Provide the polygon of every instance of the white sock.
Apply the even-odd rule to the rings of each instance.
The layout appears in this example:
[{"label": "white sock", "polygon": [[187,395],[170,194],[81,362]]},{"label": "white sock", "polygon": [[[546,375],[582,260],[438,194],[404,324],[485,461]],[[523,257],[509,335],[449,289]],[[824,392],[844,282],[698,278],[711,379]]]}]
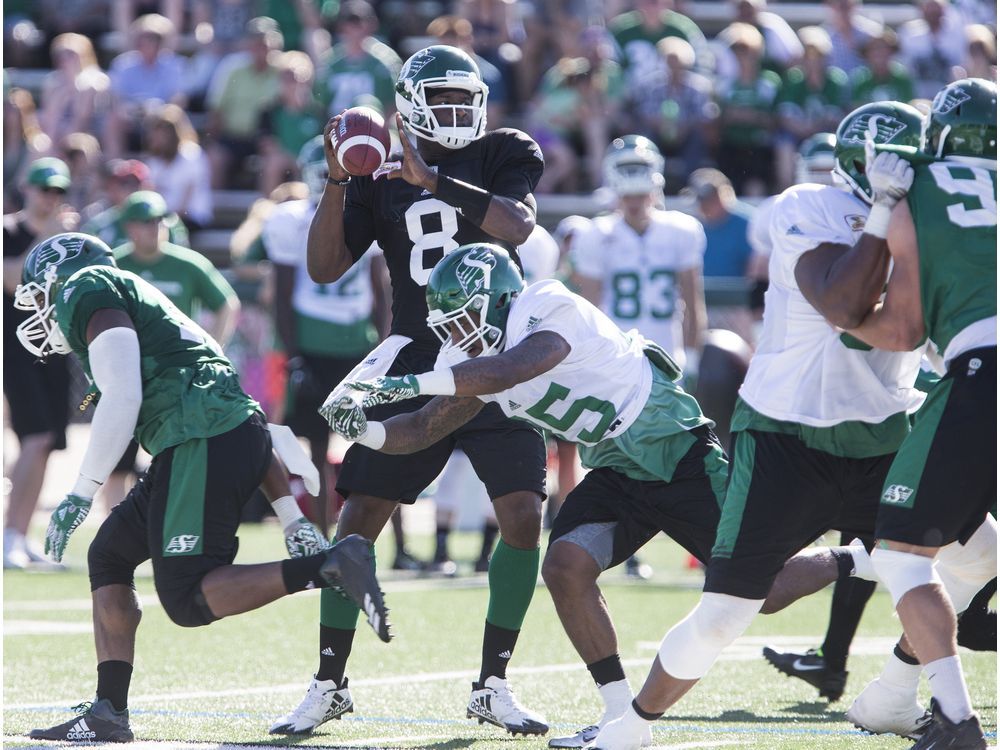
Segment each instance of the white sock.
[{"label": "white sock", "polygon": [[933,696],[937,700],[943,714],[951,721],[957,723],[969,718],[974,713],[971,704],[971,699],[964,678],[959,657],[956,655],[939,659],[927,664],[925,670],[929,680]]},{"label": "white sock", "polygon": [[599,686],[598,688],[605,705],[605,711],[599,723],[602,727],[606,723],[621,716],[630,704],[634,696],[626,678]]},{"label": "white sock", "polygon": [[887,661],[879,678],[880,683],[891,690],[909,695],[916,699],[922,667],[919,663],[915,665],[909,664],[901,660],[893,653]]}]

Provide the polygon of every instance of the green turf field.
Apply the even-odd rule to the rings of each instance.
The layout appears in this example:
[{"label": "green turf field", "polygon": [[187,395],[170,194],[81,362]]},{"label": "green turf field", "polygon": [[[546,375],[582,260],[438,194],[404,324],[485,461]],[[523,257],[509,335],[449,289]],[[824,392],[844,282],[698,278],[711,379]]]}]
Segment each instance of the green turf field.
[{"label": "green turf field", "polygon": [[[297,594],[260,610],[193,630],[172,625],[158,606],[148,569],[140,569],[139,589],[145,608],[139,634],[130,705],[136,738],[176,746],[182,742],[332,747],[430,747],[439,750],[543,748],[545,739],[510,739],[499,730],[464,718],[471,682],[477,675],[487,595],[485,575],[441,581],[387,573],[382,575],[397,638],[385,646],[362,624],[348,670],[357,713],[322,726],[316,735],[296,742],[267,735],[268,724],[300,701],[316,662],[318,594]],[[827,623],[829,589],[774,616],[758,618],[745,637],[727,651],[708,676],[654,727],[654,744],[672,748],[906,748],[912,743],[895,738],[863,736],[842,718],[851,698],[878,672],[899,630],[886,593],[878,592],[867,607],[848,667],[851,672],[844,700],[830,706],[807,685],[780,675],[759,657],[762,644],[804,648],[819,644]],[[36,726],[47,726],[71,718],[70,706],[92,697],[96,679],[84,552],[98,523],[84,525],[69,545],[70,573],[4,572],[3,728],[6,747],[43,747],[19,736]],[[592,681],[563,633],[546,590],[540,584],[508,674],[522,702],[548,717],[553,734],[571,733],[599,718],[600,702]],[[634,690],[640,685],[662,636],[697,600],[701,574],[686,570],[679,548],[660,537],[649,546],[643,558],[657,571],[650,582],[630,582],[617,570],[605,575],[603,589],[619,630],[620,650]],[[962,657],[974,704],[995,743],[997,655],[965,653]],[[281,533],[274,524],[241,528],[240,563],[276,559],[284,554]],[[475,535],[456,534],[451,549],[457,560],[472,560],[478,545]],[[429,556],[432,539],[416,538],[412,546],[423,556]],[[380,547],[380,562],[391,562],[390,549]]]}]

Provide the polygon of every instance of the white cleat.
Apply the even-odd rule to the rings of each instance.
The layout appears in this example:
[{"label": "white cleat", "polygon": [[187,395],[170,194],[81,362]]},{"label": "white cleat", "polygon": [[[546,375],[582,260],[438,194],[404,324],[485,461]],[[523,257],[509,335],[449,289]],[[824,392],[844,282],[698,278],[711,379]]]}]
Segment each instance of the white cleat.
[{"label": "white cleat", "polygon": [[[589,748],[593,746],[596,739],[605,722],[602,719],[601,723],[585,727],[573,735],[552,738],[547,745],[552,748]],[[641,746],[646,747],[652,744],[651,730],[647,726],[641,740]]]},{"label": "white cleat", "polygon": [[480,724],[486,722],[505,729],[509,734],[542,735],[548,732],[549,726],[544,717],[527,709],[519,703],[506,680],[496,676],[489,676],[480,688],[475,682],[467,709],[467,717],[478,719]]},{"label": "white cleat", "polygon": [[931,722],[931,714],[911,697],[889,689],[877,679],[869,683],[854,701],[844,716],[860,730],[873,734],[895,734],[908,739],[917,740],[926,730]]},{"label": "white cleat", "polygon": [[333,719],[340,719],[343,714],[353,712],[354,706],[348,687],[347,678],[339,688],[334,680],[320,681],[314,677],[302,702],[289,713],[277,720],[269,729],[269,733],[301,735],[308,734],[324,723]]},{"label": "white cleat", "polygon": [[635,750],[652,745],[651,729],[648,723],[642,726],[626,725],[621,717],[605,724],[600,730],[590,747],[596,750]]}]

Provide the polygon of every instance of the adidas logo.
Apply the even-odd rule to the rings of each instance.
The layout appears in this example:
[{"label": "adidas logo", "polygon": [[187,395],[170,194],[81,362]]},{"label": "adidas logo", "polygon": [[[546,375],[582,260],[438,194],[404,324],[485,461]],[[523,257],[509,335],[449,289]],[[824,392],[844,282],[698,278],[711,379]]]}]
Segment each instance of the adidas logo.
[{"label": "adidas logo", "polygon": [[512,653],[509,649],[503,651],[498,654],[498,657],[504,659],[509,659],[512,657]]},{"label": "adidas logo", "polygon": [[790,236],[799,235],[799,236],[803,235],[803,231],[794,224],[786,230],[786,235]]},{"label": "adidas logo", "polygon": [[485,717],[492,717],[492,711],[490,695],[477,696],[472,702],[470,706],[471,711],[476,714]]},{"label": "adidas logo", "polygon": [[85,719],[81,718],[66,734],[66,739],[71,741],[88,740],[96,739],[96,732],[90,729]]},{"label": "adidas logo", "polygon": [[321,655],[326,656],[331,656],[331,657],[335,655],[335,652],[329,646],[321,650]]},{"label": "adidas logo", "polygon": [[514,411],[521,409],[521,405],[517,403],[510,400],[508,400],[508,405],[511,410]]}]

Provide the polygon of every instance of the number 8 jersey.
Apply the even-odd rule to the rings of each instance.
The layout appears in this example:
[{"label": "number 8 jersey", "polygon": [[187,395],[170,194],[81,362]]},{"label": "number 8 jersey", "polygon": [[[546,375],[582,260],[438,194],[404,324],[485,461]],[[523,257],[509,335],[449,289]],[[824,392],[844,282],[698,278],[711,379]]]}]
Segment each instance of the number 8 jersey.
[{"label": "number 8 jersey", "polygon": [[[424,288],[435,264],[446,254],[465,244],[487,242],[498,244],[508,250],[520,268],[521,263],[513,246],[497,239],[463,217],[457,209],[425,190],[399,179],[390,180],[376,173],[375,177],[354,177],[347,189],[344,210],[344,232],[346,244],[355,260],[360,259],[374,241],[381,247],[389,270],[393,292],[392,307],[393,319],[391,333],[403,335],[436,350],[440,344],[426,325],[427,309]],[[542,173],[543,159],[538,145],[521,131],[500,128],[487,134],[467,146],[447,153],[429,165],[441,174],[534,207],[533,199],[528,198]]]}]

